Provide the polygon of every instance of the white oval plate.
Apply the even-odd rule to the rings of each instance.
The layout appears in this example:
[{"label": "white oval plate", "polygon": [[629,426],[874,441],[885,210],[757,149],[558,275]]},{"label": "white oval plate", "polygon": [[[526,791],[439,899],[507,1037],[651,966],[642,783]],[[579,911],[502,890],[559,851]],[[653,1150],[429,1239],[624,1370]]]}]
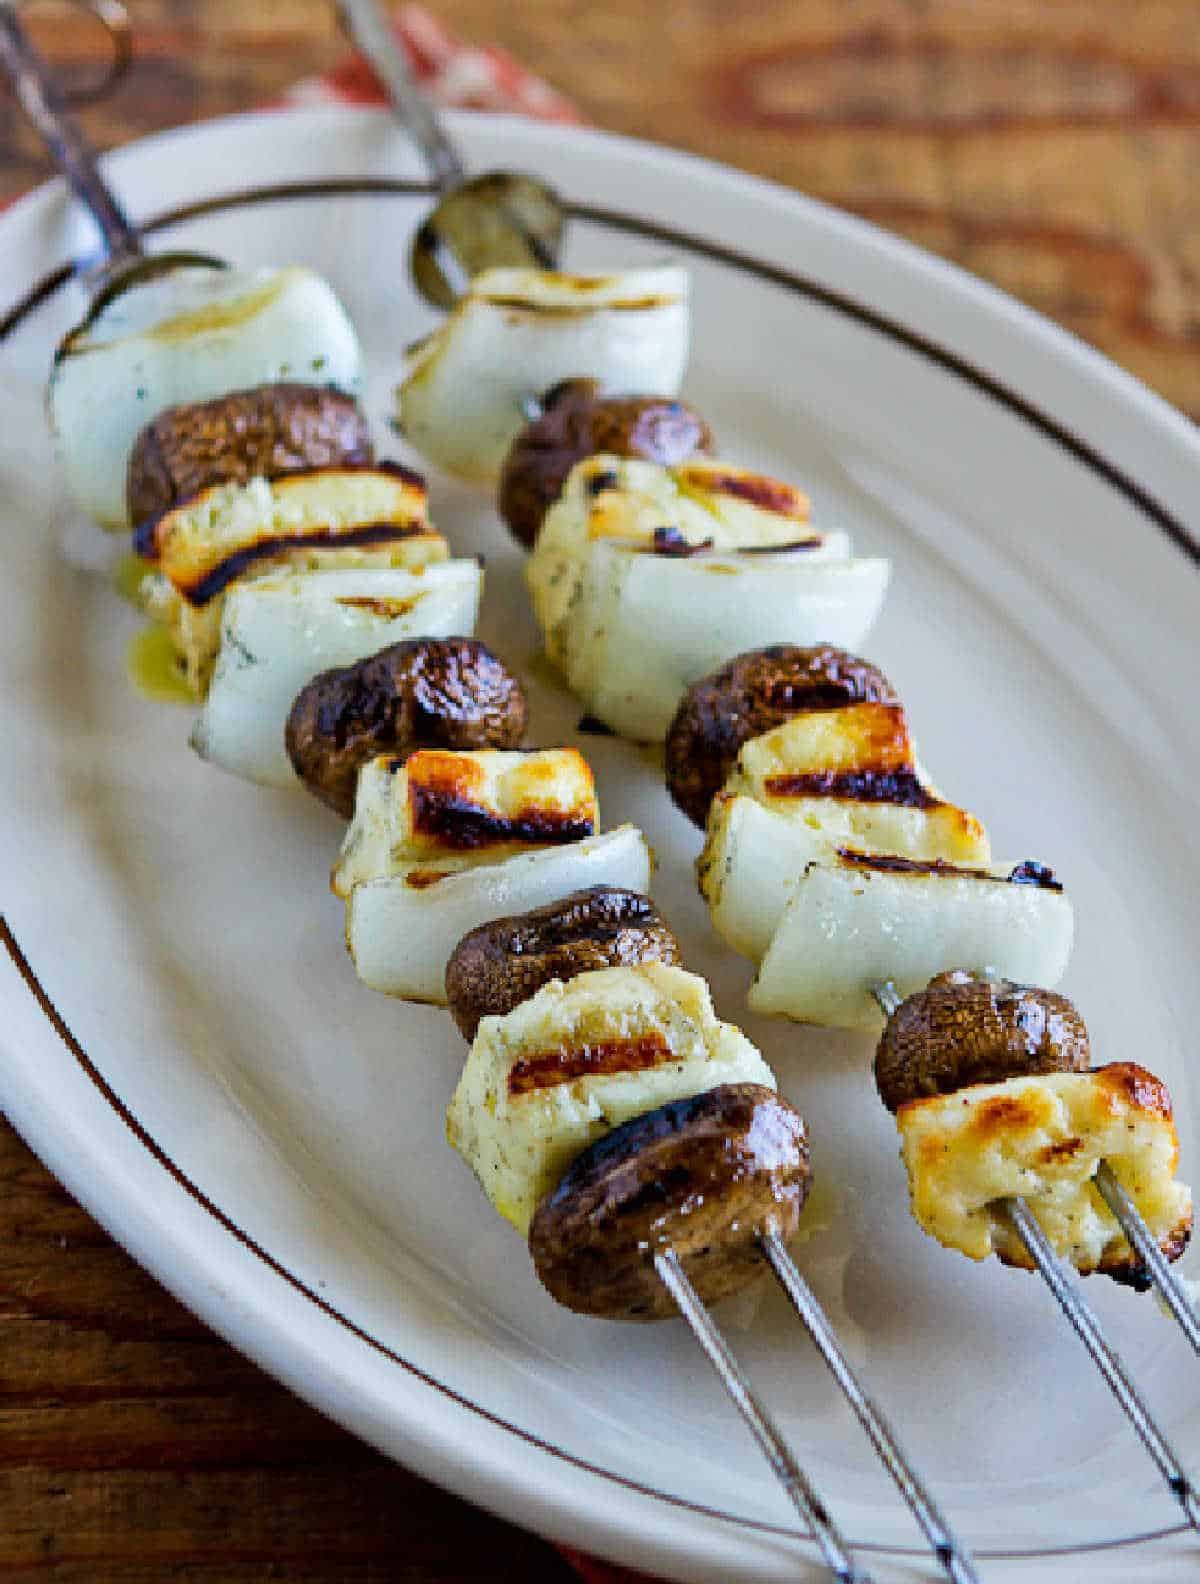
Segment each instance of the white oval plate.
[{"label": "white oval plate", "polygon": [[[82,308],[71,284],[23,312],[0,344],[0,443],[3,904],[12,938],[4,962],[3,1099],[16,1124],[57,1174],[144,1264],[223,1334],[311,1401],[405,1463],[524,1524],[632,1564],[687,1580],[821,1577],[782,1498],[681,1325],[631,1329],[575,1319],[543,1297],[520,1246],[443,1143],[442,1119],[464,1052],[447,1016],[377,998],[355,982],[326,880],[340,826],[303,794],[267,794],[214,773],[187,750],[188,712],[146,701],[126,685],[122,654],[138,619],[94,569],[106,547],[63,506],[44,432],[39,395],[53,344]],[[990,822],[999,854],[1050,860],[1071,885],[1080,927],[1067,987],[1087,1013],[1099,1059],[1139,1058],[1166,1076],[1177,1099],[1185,1174],[1199,1176],[1197,1095],[1188,1064],[1200,1020],[1195,789],[1200,780],[1198,564],[1185,524],[1200,495],[1200,446],[1190,425],[1105,361],[1003,296],[904,244],[786,191],[677,154],[592,133],[472,116],[455,121],[473,164],[522,166],[551,179],[577,206],[569,260],[581,267],[680,258],[694,271],[696,346],[686,392],[712,420],[724,453],[804,483],[822,520],[851,528],[861,549],[895,557],[895,585],[869,650],[900,686],[939,784]],[[872,1093],[868,1041],[771,1024],[743,1014],[748,968],[717,947],[690,879],[697,836],[667,803],[651,756],[589,736],[607,822],[638,819],[661,856],[657,893],[726,1015],[745,1023],[811,1121],[820,1187],[800,1257],[810,1281],[991,1578],[1120,1580],[1139,1565],[1163,1581],[1194,1573],[1198,1544],[1048,1296],[1031,1277],[955,1257],[923,1237],[909,1217],[893,1127]],[[148,140],[110,162],[135,216],[216,200],[160,237],[248,262],[305,260],[333,278],[371,349],[370,410],[381,427],[402,348],[432,322],[405,285],[405,241],[423,205],[416,160],[384,115],[329,111],[235,119]],[[770,1294],[736,1343],[849,1535],[870,1548],[880,1579],[934,1576],[916,1532],[781,1297]],[[1192,1468],[1200,1467],[1200,1373],[1155,1303],[1096,1280],[1087,1290]],[[482,633],[527,675],[536,644],[512,550],[483,497],[433,476],[433,513],[458,550],[486,553],[490,577]],[[16,297],[81,247],[86,233],[57,186],[28,197],[0,222],[4,291]],[[572,738],[578,710],[533,674],[534,739]],[[288,197],[261,188],[294,181],[318,184]]]}]

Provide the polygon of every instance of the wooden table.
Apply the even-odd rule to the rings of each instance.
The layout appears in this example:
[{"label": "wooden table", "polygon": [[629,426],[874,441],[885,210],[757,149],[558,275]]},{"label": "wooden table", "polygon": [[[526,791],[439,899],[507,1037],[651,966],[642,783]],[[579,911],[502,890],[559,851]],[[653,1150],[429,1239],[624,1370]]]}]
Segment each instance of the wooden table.
[{"label": "wooden table", "polygon": [[[869,217],[977,271],[1086,338],[1197,419],[1200,407],[1200,3],[1189,0],[740,0],[438,0],[438,15],[465,40],[500,42],[573,98],[591,121],[728,160]],[[0,1137],[0,1578],[72,1584],[249,1584],[273,1577],[296,1584],[395,1580],[567,1579],[571,1574],[548,1547],[426,1486],[333,1428],[229,1350],[142,1274],[4,1128]],[[84,118],[103,146],[155,129],[254,105],[341,57],[343,47],[322,0],[129,0],[138,28],[138,61],[120,90]],[[43,178],[44,159],[9,102],[0,98],[0,199]],[[62,13],[48,14],[40,36],[62,54],[86,59],[98,47],[84,26],[65,30]]]}]

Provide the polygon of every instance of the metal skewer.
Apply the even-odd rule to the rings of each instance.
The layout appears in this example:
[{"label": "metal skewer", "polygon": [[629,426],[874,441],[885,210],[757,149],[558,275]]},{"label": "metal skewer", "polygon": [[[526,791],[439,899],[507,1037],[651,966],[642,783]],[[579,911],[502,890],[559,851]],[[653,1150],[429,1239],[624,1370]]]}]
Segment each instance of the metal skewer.
[{"label": "metal skewer", "polygon": [[1107,1161],[1101,1161],[1094,1178],[1095,1186],[1144,1266],[1149,1276],[1195,1352],[1200,1356],[1200,1325],[1195,1308],[1174,1269],[1163,1253],[1129,1194]]},{"label": "metal skewer", "polygon": [[657,1274],[670,1293],[728,1393],[756,1440],[801,1518],[811,1530],[831,1574],[841,1584],[872,1584],[871,1577],[854,1559],[848,1545],[828,1511],[826,1505],[796,1461],[780,1430],[750,1383],[688,1277],[673,1248],[655,1251],[654,1262]]},{"label": "metal skewer", "polygon": [[979,1575],[971,1555],[952,1529],[900,1447],[893,1429],[856,1377],[825,1312],[777,1233],[766,1233],[759,1239],[773,1272],[834,1377],[879,1456],[930,1543],[939,1562],[952,1584],[979,1584]]},{"label": "metal skewer", "polygon": [[[1066,1317],[1086,1348],[1183,1510],[1190,1526],[1200,1534],[1200,1497],[1163,1432],[1159,1428],[1118,1353],[1105,1338],[1098,1318],[1088,1303],[1065,1262],[1060,1259],[1024,1198],[1013,1196],[1001,1201],[1006,1215],[1038,1271],[1048,1285]],[[1115,1187],[1131,1226],[1167,1265],[1143,1219],[1105,1162],[1100,1165],[1109,1180],[1099,1189],[1108,1204],[1105,1187]],[[891,1017],[903,1002],[893,983],[886,981],[873,984],[870,989],[885,1016]],[[1142,1250],[1131,1235],[1130,1242],[1141,1256]],[[1123,1216],[1110,1204],[1125,1230]],[[1180,1288],[1180,1297],[1186,1306],[1186,1296]]]},{"label": "metal skewer", "polygon": [[[744,1373],[673,1249],[668,1247],[654,1252],[655,1268],[796,1509],[810,1529],[833,1576],[847,1584],[869,1584],[869,1575],[857,1564],[818,1492],[799,1466],[776,1423]],[[955,1534],[901,1448],[892,1428],[857,1379],[826,1314],[776,1232],[763,1232],[758,1241],[773,1272],[930,1543],[938,1563],[952,1584],[980,1584],[980,1576],[968,1551]]]}]

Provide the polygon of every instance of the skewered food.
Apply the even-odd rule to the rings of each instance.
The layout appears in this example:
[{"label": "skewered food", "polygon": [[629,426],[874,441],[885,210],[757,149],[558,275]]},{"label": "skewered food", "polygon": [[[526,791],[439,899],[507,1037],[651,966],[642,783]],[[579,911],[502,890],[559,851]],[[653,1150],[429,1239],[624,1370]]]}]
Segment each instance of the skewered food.
[{"label": "skewered food", "polygon": [[250,479],[343,464],[369,465],[375,459],[367,425],[355,399],[330,386],[281,381],[164,409],[141,430],[130,453],[126,489],[128,518],[136,525],[158,516],[216,483],[247,483]]},{"label": "skewered food", "polygon": [[398,393],[400,423],[407,437],[423,455],[449,472],[480,483],[496,479],[511,443],[525,423],[528,400],[565,379],[592,378],[605,394],[676,395],[686,366],[689,337],[688,276],[685,270],[664,266],[607,275],[582,276],[522,269],[489,269],[477,276],[444,323],[420,345]]},{"label": "skewered food", "polygon": [[532,550],[547,511],[557,502],[575,464],[597,453],[642,459],[665,466],[675,466],[712,449],[712,434],[701,416],[684,401],[644,396],[603,396],[595,379],[567,379],[540,397],[541,412],[518,433],[507,453],[499,481],[497,509],[519,543]]},{"label": "skewered food", "polygon": [[455,944],[470,930],[493,919],[546,904],[576,890],[600,884],[645,891],[652,861],[643,835],[629,824],[600,836],[593,774],[575,750],[457,752],[421,750],[404,759],[384,755],[366,764],[359,773],[355,812],[332,880],[335,892],[347,900],[346,939],[360,977],[374,989],[413,999],[446,1004],[445,968]]},{"label": "skewered food", "polygon": [[448,559],[447,542],[427,523],[425,485],[419,476],[390,463],[367,469],[340,467],[292,473],[273,481],[258,477],[245,484],[215,485],[139,530],[135,548],[157,566],[142,586],[148,611],[168,627],[185,665],[189,685],[199,699],[206,693],[219,646],[221,617],[226,591],[235,581],[290,567],[292,571],[356,567],[395,567],[413,570]]},{"label": "skewered food", "polygon": [[994,1253],[1006,1264],[1033,1269],[1030,1253],[1006,1211],[1006,1201],[1020,1196],[1057,1252],[1083,1273],[1100,1272],[1130,1286],[1148,1286],[1148,1275],[1095,1184],[1101,1161],[1118,1177],[1166,1258],[1177,1259],[1189,1241],[1192,1222],[1191,1190],[1174,1179],[1179,1154],[1170,1096],[1160,1080],[1137,1064],[1120,1062],[1092,1069],[1085,1023],[1070,1001],[1040,988],[958,972],[940,975],[893,1010],[876,1053],[876,1078],[881,1097],[896,1116],[914,1216],[927,1233],[978,1261]]},{"label": "skewered food", "polygon": [[737,1029],[716,1019],[707,985],[697,976],[657,961],[581,974],[566,983],[552,981],[504,1017],[482,1019],[448,1114],[447,1137],[476,1173],[484,1191],[500,1213],[526,1235],[537,1203],[558,1184],[568,1166],[587,1146],[622,1123],[664,1104],[725,1084],[749,1083],[774,1090],[774,1079],[758,1051]]},{"label": "skewered food", "polygon": [[322,278],[306,268],[218,270],[180,268],[103,302],[59,347],[49,387],[49,414],[69,486],[80,507],[107,529],[121,531],[131,527],[126,498],[127,473],[135,440],[147,424],[166,409],[182,403],[199,403],[268,382],[296,379],[326,383],[353,396],[360,386],[360,353],[354,329],[337,297]]},{"label": "skewered food", "polygon": [[[885,676],[868,662],[824,646],[820,649],[766,648],[745,653],[687,690],[668,736],[667,779],[675,800],[694,818],[707,806],[706,842],[696,872],[717,933],[759,965],[748,1003],[757,1010],[836,1027],[876,1029],[880,1018],[870,981],[892,979],[904,993],[922,986],[936,973],[968,962],[1019,979],[1054,984],[1066,966],[1073,930],[1072,910],[1051,872],[1034,863],[995,864],[981,821],[941,796],[920,764],[903,709]],[[720,771],[727,770],[720,792],[710,795]]]},{"label": "skewered food", "polygon": [[600,454],[577,465],[559,502],[548,513],[525,572],[548,655],[590,713],[621,734],[642,741],[662,740],[685,686],[758,639],[826,639],[842,644],[859,641],[875,619],[886,587],[890,566],[883,560],[851,558],[845,534],[816,532],[808,523],[808,501],[794,488],[742,469],[701,459],[673,468]]},{"label": "skewered food", "polygon": [[926,989],[910,995],[890,1017],[875,1053],[875,1080],[882,1101],[893,1114],[907,1101],[952,1093],[970,1085],[999,1083],[1012,1076],[1090,1070],[1090,1048],[1086,1025],[1071,1001],[1060,994],[1003,979],[956,970],[933,977]]},{"label": "skewered food", "polygon": [[827,644],[809,648],[777,643],[739,654],[717,670],[689,686],[679,704],[666,737],[666,784],[673,801],[703,830],[713,797],[722,789],[746,743],[778,727],[798,713],[842,708],[857,703],[899,704],[889,680],[874,664]]},{"label": "skewered food", "polygon": [[[519,682],[483,643],[468,637],[423,637],[397,642],[350,665],[322,672],[306,685],[294,700],[286,724],[286,749],[296,773],[313,794],[348,819],[353,813],[360,766],[383,753],[395,760],[422,748],[469,749],[513,749],[519,745],[527,723],[527,705]],[[455,566],[475,563],[450,563],[425,570],[424,579],[431,579]],[[473,626],[473,618],[449,625],[449,632],[462,632]],[[430,631],[422,615],[415,618],[424,632]]]},{"label": "skewered food", "polygon": [[[347,817],[352,811],[357,765],[375,752],[400,752],[399,729],[412,738],[420,724],[402,704],[420,694],[420,665],[410,660],[408,691],[403,693],[403,674],[386,683],[387,655],[397,656],[475,627],[483,573],[475,560],[451,560],[412,571],[375,567],[268,575],[232,585],[223,604],[219,650],[208,694],[191,735],[192,746],[201,756],[228,772],[266,785],[291,786],[299,779]],[[453,701],[445,690],[429,703],[440,709],[446,746],[472,746],[473,742],[447,740]],[[382,649],[378,664],[363,677],[353,663]],[[455,637],[453,644],[472,646],[473,640]],[[350,668],[314,676],[333,665]],[[508,740],[478,745],[512,746]],[[440,740],[426,735],[425,746]]]},{"label": "skewered food", "polygon": [[756,1083],[726,1084],[632,1118],[577,1157],[535,1211],[529,1233],[530,1250],[538,1277],[556,1301],[577,1312],[610,1319],[651,1321],[674,1316],[677,1307],[656,1273],[648,1252],[671,1246],[701,1299],[710,1304],[738,1291],[763,1273],[762,1232],[773,1231],[786,1241],[795,1233],[810,1184],[809,1150],[800,1113],[770,1089]]},{"label": "skewered food", "polygon": [[680,954],[677,939],[648,896],[611,886],[594,886],[520,915],[492,920],[462,937],[445,968],[447,1001],[458,1028],[469,1041],[475,1038],[481,1017],[505,1015],[554,978],[564,982],[585,972],[655,960],[677,965]]}]

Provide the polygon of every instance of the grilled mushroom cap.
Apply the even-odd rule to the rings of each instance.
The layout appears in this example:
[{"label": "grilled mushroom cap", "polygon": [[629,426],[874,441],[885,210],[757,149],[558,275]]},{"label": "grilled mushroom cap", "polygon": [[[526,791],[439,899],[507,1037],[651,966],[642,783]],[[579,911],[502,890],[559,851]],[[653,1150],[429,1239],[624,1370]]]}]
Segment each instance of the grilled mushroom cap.
[{"label": "grilled mushroom cap", "polygon": [[876,665],[829,645],[810,648],[781,644],[745,652],[690,687],[683,696],[667,734],[665,746],[667,786],[673,800],[696,825],[704,828],[710,804],[733,768],[742,745],[804,712],[840,708],[862,702],[900,703],[889,681]]},{"label": "grilled mushroom cap", "polygon": [[909,997],[889,1019],[875,1055],[875,1078],[881,1099],[892,1113],[907,1101],[955,1091],[973,1084],[993,1083],[1019,1076],[1090,1069],[1090,1047],[1085,1023],[1071,1001],[1055,993],[1001,979],[987,979],[958,970],[936,976],[925,990]]},{"label": "grilled mushroom cap", "polygon": [[528,424],[513,441],[500,474],[497,506],[515,538],[528,549],[533,547],[546,511],[556,502],[573,467],[584,458],[601,452],[673,466],[711,449],[712,435],[706,423],[686,402],[660,397],[602,397],[596,379],[575,379],[562,382],[542,396],[542,415]]},{"label": "grilled mushroom cap", "polygon": [[572,893],[553,903],[520,915],[493,920],[471,931],[459,942],[446,967],[446,991],[451,1013],[467,1041],[473,1041],[482,1017],[506,1015],[552,980],[566,981],[582,973],[652,961],[676,964],[681,960],[678,941],[650,898],[636,892],[609,886],[597,886]]},{"label": "grilled mushroom cap", "polygon": [[315,796],[346,817],[353,815],[358,771],[367,760],[384,753],[402,757],[424,747],[457,750],[517,748],[524,732],[528,708],[519,682],[484,644],[474,638],[416,639],[402,641],[352,665],[322,672],[303,688],[293,704],[285,727],[285,744],[296,773]]},{"label": "grilled mushroom cap", "polygon": [[373,461],[373,450],[366,422],[354,399],[331,387],[280,381],[234,392],[211,400],[172,407],[161,412],[140,432],[129,458],[126,491],[130,521],[136,525],[158,515],[216,483],[244,483],[257,476],[272,478],[288,472],[340,464],[367,465]]},{"label": "grilled mushroom cap", "polygon": [[802,1116],[768,1087],[735,1083],[662,1106],[615,1129],[580,1156],[535,1212],[528,1242],[539,1279],[556,1300],[576,1312],[612,1319],[647,1321],[672,1317],[677,1309],[654,1271],[653,1252],[670,1245],[704,1302],[728,1296],[757,1278],[764,1267],[758,1233],[773,1229],[786,1239],[794,1233],[810,1184],[809,1154]]}]

